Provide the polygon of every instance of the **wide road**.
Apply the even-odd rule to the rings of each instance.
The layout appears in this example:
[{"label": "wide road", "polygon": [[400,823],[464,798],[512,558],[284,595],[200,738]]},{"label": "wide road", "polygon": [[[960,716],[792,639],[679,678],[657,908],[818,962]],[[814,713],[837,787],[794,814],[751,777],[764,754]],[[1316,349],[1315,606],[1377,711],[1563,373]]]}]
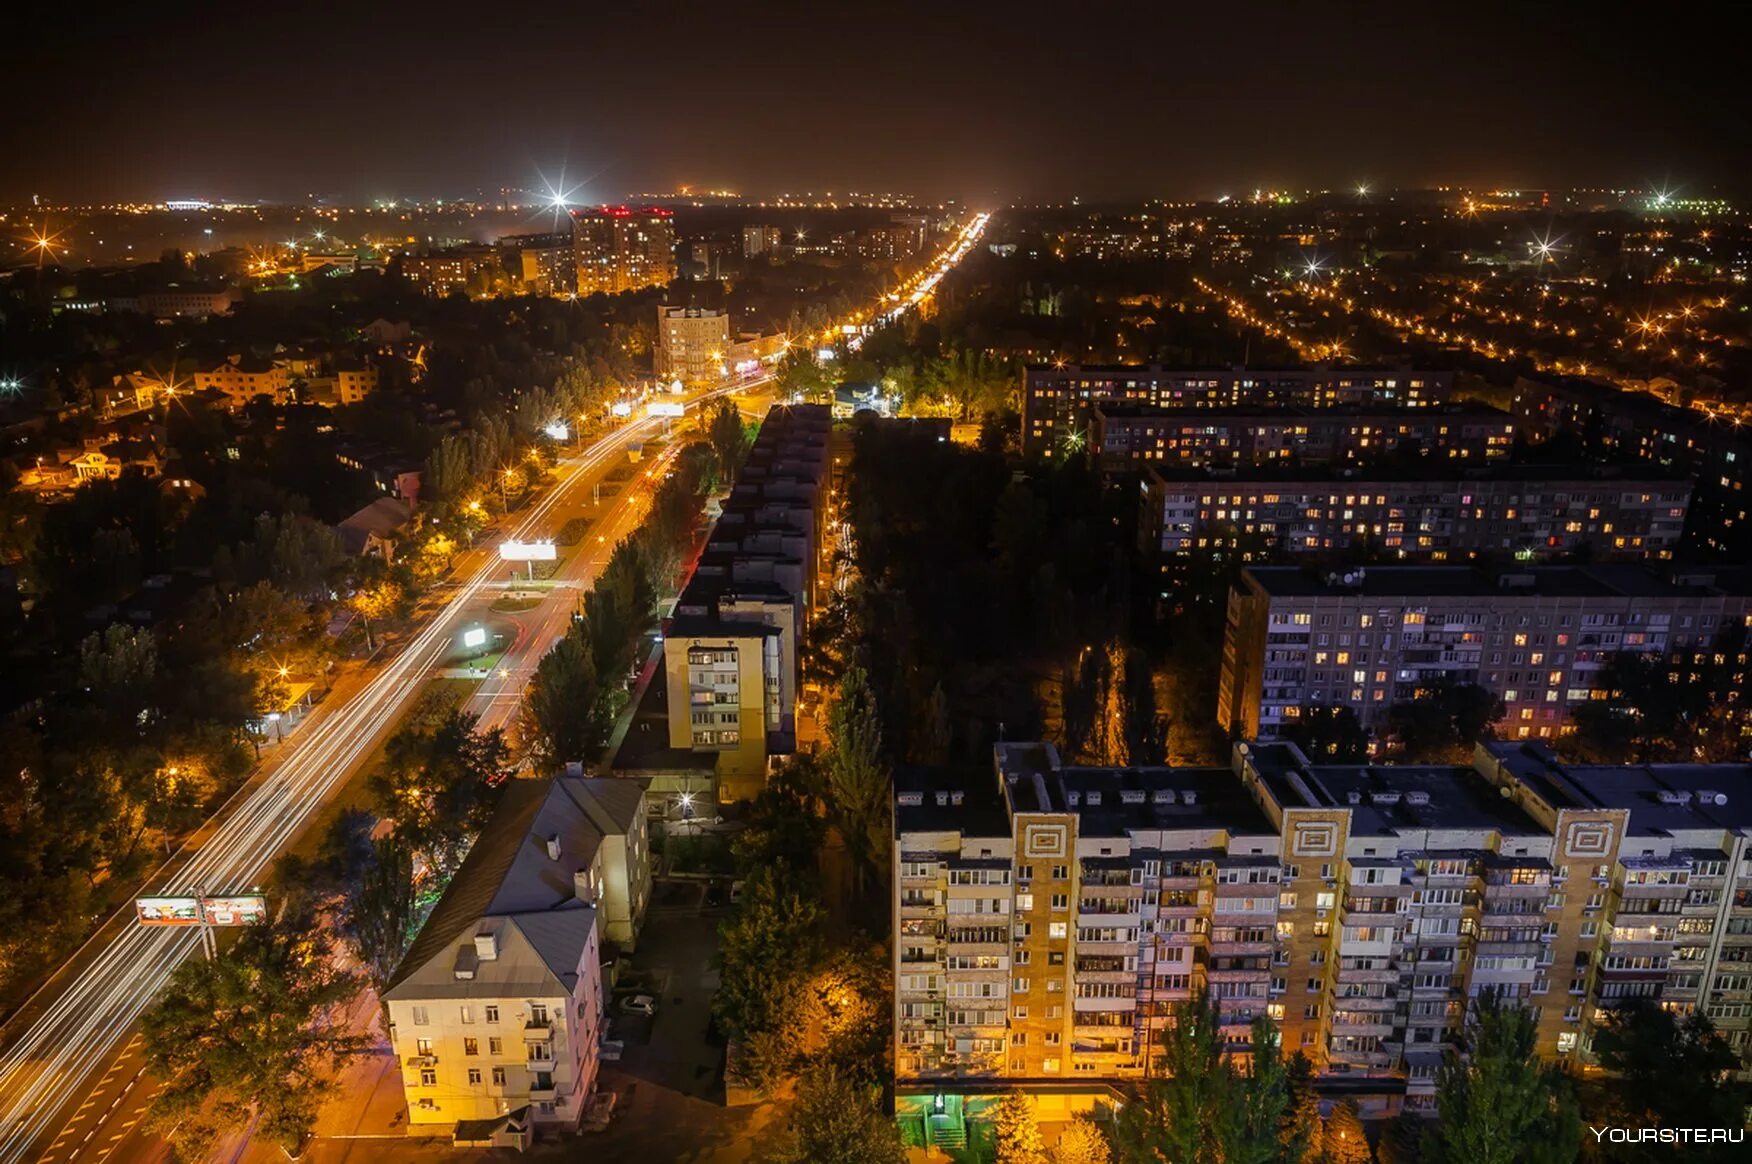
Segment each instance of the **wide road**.
[{"label": "wide road", "polygon": [[[430,622],[378,671],[337,681],[332,693],[267,760],[218,818],[201,828],[146,890],[154,895],[251,887],[389,732],[419,691],[454,656],[462,629],[478,622],[510,620],[520,627],[494,674],[483,682],[468,706],[488,727],[509,727],[536,662],[565,627],[571,611],[619,539],[642,521],[650,493],[679,443],[652,457],[613,497],[597,505],[586,497],[633,441],[657,436],[668,422],[644,416],[606,434],[580,455],[557,466],[559,480],[532,507],[459,561],[458,576]],[[190,931],[145,928],[119,916],[111,919],[8,1024],[0,1066],[0,1164],[29,1159],[102,1163],[162,1155],[162,1143],[145,1134],[141,1121],[155,1085],[146,1074],[135,1022],[174,970],[199,944]],[[593,518],[584,540],[551,580],[556,592],[524,615],[493,615],[491,605],[503,593],[508,568],[496,558],[498,540],[549,538],[573,515]],[[945,251],[859,323],[887,323],[919,304],[978,241],[991,216],[979,213],[958,231]],[[690,412],[720,396],[762,388],[769,377],[760,375],[688,399]]]},{"label": "wide road", "polygon": [[[339,687],[298,729],[218,825],[196,834],[171,871],[149,884],[149,894],[180,894],[244,889],[260,883],[268,867],[399,718],[409,702],[452,653],[462,629],[496,596],[506,567],[484,552],[468,567],[441,610],[388,662],[350,695]],[[73,962],[77,969],[52,981],[21,1019],[30,1025],[13,1037],[0,1057],[0,1162],[20,1161],[46,1149],[78,1106],[134,1072],[114,1070],[132,1058],[126,1045],[137,1019],[176,968],[200,943],[193,930],[149,928],[126,921],[106,928]],[[628,442],[657,435],[665,421],[642,416],[607,434],[578,457],[559,466],[560,479],[531,508],[515,516],[507,535],[526,540],[551,535],[586,483],[594,484],[612,458],[624,457]],[[689,399],[688,408],[759,382],[752,380]],[[534,661],[519,658],[523,680]],[[104,1078],[91,1079],[101,1065],[112,1069]]]}]

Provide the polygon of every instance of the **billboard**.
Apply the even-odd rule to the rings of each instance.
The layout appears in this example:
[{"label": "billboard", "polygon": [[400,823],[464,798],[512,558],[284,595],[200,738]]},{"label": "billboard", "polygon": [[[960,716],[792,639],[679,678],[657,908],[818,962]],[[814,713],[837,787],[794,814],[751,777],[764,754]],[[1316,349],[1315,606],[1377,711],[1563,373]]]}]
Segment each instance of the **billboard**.
[{"label": "billboard", "polygon": [[685,413],[685,405],[676,402],[652,401],[647,406],[647,416],[652,417],[682,417]]},{"label": "billboard", "polygon": [[202,913],[205,923],[212,926],[233,926],[262,924],[267,920],[266,899],[258,894],[237,896],[207,897],[200,900]]},{"label": "billboard", "polygon": [[501,560],[511,562],[554,561],[558,558],[556,545],[553,541],[525,542],[512,540],[500,543],[499,550]]},{"label": "billboard", "polygon": [[465,630],[461,638],[462,646],[466,649],[475,649],[485,646],[487,639],[487,631],[482,627],[474,627]]},{"label": "billboard", "polygon": [[137,918],[142,925],[157,926],[193,926],[201,923],[199,899],[191,897],[142,897],[136,899]]}]

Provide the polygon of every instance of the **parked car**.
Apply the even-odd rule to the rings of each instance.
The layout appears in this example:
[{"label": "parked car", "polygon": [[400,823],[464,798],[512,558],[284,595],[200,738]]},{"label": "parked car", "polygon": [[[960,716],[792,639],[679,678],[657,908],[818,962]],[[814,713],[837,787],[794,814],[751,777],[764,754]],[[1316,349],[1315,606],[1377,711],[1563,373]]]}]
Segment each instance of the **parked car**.
[{"label": "parked car", "polygon": [[656,1000],[651,994],[640,994],[621,999],[619,1005],[620,1010],[624,1013],[653,1016],[656,1008]]}]

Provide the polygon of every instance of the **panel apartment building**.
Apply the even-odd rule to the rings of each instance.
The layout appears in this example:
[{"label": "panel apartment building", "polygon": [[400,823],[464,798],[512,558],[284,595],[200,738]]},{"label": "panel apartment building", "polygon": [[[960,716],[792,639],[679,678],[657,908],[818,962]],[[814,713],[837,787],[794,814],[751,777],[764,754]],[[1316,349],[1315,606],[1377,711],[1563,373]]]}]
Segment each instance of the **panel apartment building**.
[{"label": "panel apartment building", "polygon": [[1477,684],[1499,695],[1507,709],[1497,733],[1517,739],[1554,737],[1565,731],[1572,706],[1603,696],[1599,674],[1619,651],[1655,653],[1680,661],[1711,650],[1718,634],[1749,619],[1752,590],[1740,572],[1658,572],[1633,563],[1584,566],[1536,566],[1493,572],[1461,566],[1389,566],[1325,573],[1294,566],[1249,567],[1230,593],[1219,683],[1218,723],[1228,732],[1247,738],[1276,736],[1309,705],[1349,707],[1366,728],[1381,725],[1391,704],[1413,698],[1438,678]]},{"label": "panel apartment building", "polygon": [[1400,405],[1418,407],[1447,400],[1452,387],[1453,373],[1413,371],[1408,369],[1324,368],[1286,369],[1178,369],[1155,365],[1048,365],[1030,365],[1023,371],[1022,436],[1024,454],[1048,456],[1071,434],[1087,429],[1092,406],[1103,403],[1140,405],[1155,408],[1223,410],[1252,406]]},{"label": "panel apartment building", "polygon": [[1145,552],[1168,558],[1198,550],[1258,549],[1291,554],[1323,554],[1367,546],[1387,556],[1432,562],[1465,561],[1484,553],[1528,559],[1552,557],[1586,549],[1602,557],[1669,558],[1683,536],[1691,482],[1650,473],[1580,477],[1573,466],[1493,466],[1456,475],[1445,464],[1425,473],[1370,471],[1342,473],[1283,468],[1249,468],[1226,473],[1152,466],[1145,470],[1141,486],[1139,535]]},{"label": "panel apartment building", "polygon": [[458,1142],[525,1147],[541,1127],[576,1127],[597,1081],[604,1001],[601,964],[608,943],[632,947],[650,898],[650,863],[644,790],[637,782],[562,776],[551,780],[515,780],[382,993],[392,1046],[401,1072],[411,1135],[450,1136]]},{"label": "panel apartment building", "polygon": [[1637,995],[1705,1009],[1744,1048],[1752,950],[1752,766],[1564,767],[1542,744],[1502,742],[1479,748],[1473,766],[1313,765],[1291,744],[1236,745],[1230,768],[1091,768],[1063,765],[1051,744],[999,744],[993,778],[914,770],[897,775],[894,862],[895,1053],[898,1115],[953,1143],[942,1098],[1019,1085],[1049,1108],[1086,1109],[1121,1081],[1141,1077],[1175,1005],[1208,988],[1218,1004],[1232,1049],[1244,1053],[1255,1017],[1273,1020],[1287,1049],[1307,1053],[1323,1077],[1348,1080],[1371,1114],[1433,1107],[1436,1073],[1473,1000],[1487,988],[1535,1011],[1540,1055],[1586,1055],[1589,1027],[1600,1010]]},{"label": "panel apartment building", "polygon": [[823,568],[823,529],[833,503],[829,445],[832,418],[826,405],[776,406],[769,411],[735,485],[663,632],[669,747],[705,754],[713,759],[719,798],[726,803],[756,794],[763,788],[770,758],[795,751],[799,642],[818,602],[816,590]]},{"label": "panel apartment building", "polygon": [[654,366],[655,376],[661,383],[677,380],[687,384],[719,381],[725,373],[731,353],[730,319],[728,313],[710,309],[661,305],[657,309]]},{"label": "panel apartment building", "polygon": [[659,208],[604,207],[571,210],[573,251],[577,270],[577,295],[584,296],[600,293],[612,294],[671,283],[677,276],[676,237],[672,211]]},{"label": "panel apartment building", "polygon": [[1674,407],[1646,394],[1622,390],[1590,380],[1573,378],[1518,379],[1511,408],[1528,429],[1548,434],[1562,432],[1578,436],[1589,451],[1597,455],[1634,457],[1696,479],[1690,538],[1699,549],[1741,559],[1752,557],[1752,498],[1748,489],[1748,467],[1752,465],[1752,430],[1729,419],[1718,419],[1696,409]]},{"label": "panel apartment building", "polygon": [[1451,404],[1412,408],[1371,405],[1337,405],[1322,408],[1247,406],[1228,409],[1164,409],[1145,405],[1103,404],[1093,407],[1087,438],[1100,467],[1107,472],[1137,471],[1154,464],[1217,468],[1281,464],[1360,466],[1416,455],[1422,462],[1469,466],[1505,458],[1513,451],[1515,423],[1511,415],[1483,405]]}]

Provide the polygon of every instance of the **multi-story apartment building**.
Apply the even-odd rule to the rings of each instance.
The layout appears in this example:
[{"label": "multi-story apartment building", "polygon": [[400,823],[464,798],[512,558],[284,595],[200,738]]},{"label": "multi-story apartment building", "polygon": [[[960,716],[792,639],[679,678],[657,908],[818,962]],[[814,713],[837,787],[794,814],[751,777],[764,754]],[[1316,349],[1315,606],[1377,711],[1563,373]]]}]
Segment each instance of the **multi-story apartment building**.
[{"label": "multi-story apartment building", "polygon": [[703,308],[658,306],[656,319],[657,341],[654,353],[654,369],[658,381],[680,380],[686,384],[720,380],[728,367],[727,361],[732,347],[729,313]]},{"label": "multi-story apartment building", "polygon": [[1404,369],[1328,368],[1281,369],[1178,369],[1155,365],[1050,365],[1029,365],[1023,372],[1022,405],[1022,437],[1024,453],[1049,456],[1056,447],[1088,429],[1092,407],[1099,404],[1143,405],[1152,408],[1224,411],[1252,407],[1326,407],[1338,404],[1419,407],[1447,400],[1452,388],[1452,373]]},{"label": "multi-story apartment building", "polygon": [[503,800],[382,993],[407,1100],[409,1133],[524,1145],[540,1126],[575,1126],[596,1084],[604,1004],[601,971],[604,941],[632,942],[649,897],[649,863],[643,790],[630,782],[561,776],[550,781],[517,779],[507,786]]},{"label": "multi-story apartment building", "polygon": [[500,253],[496,248],[483,245],[471,245],[401,255],[397,261],[402,274],[424,295],[440,298],[459,293],[475,295],[488,293],[503,272]]},{"label": "multi-story apartment building", "polygon": [[757,224],[744,225],[742,232],[742,252],[745,257],[753,257],[775,253],[782,243],[783,236],[780,227]]},{"label": "multi-story apartment building", "polygon": [[267,397],[276,403],[283,403],[292,380],[286,366],[276,361],[244,356],[235,356],[209,369],[198,371],[193,376],[196,392],[217,392],[224,396],[227,408],[239,408],[258,397]]},{"label": "multi-story apartment building", "polygon": [[1227,473],[1149,466],[1141,487],[1139,534],[1145,552],[1168,556],[1209,549],[1311,554],[1366,548],[1404,559],[1464,561],[1485,553],[1539,559],[1586,549],[1601,556],[1670,557],[1684,530],[1691,483],[1654,474],[1578,476],[1571,466],[1494,466],[1458,476],[1444,463],[1428,472],[1378,471],[1335,473],[1283,468],[1250,468]]},{"label": "multi-story apartment building", "polygon": [[141,292],[137,299],[139,309],[147,314],[160,319],[183,317],[202,318],[229,313],[237,298],[237,292],[229,287],[205,289],[189,287],[172,286],[166,288]]},{"label": "multi-story apartment building", "polygon": [[577,271],[577,295],[616,293],[671,283],[677,276],[676,239],[672,211],[653,207],[602,206],[601,208],[572,210],[572,242]]},{"label": "multi-story apartment building", "polygon": [[1732,420],[1718,419],[1700,410],[1675,407],[1646,394],[1626,391],[1590,380],[1572,378],[1520,379],[1516,383],[1512,409],[1533,431],[1573,433],[1595,455],[1636,457],[1695,478],[1697,485],[1687,539],[1700,550],[1744,558],[1752,555],[1752,498],[1748,492],[1748,466],[1752,464],[1752,431]]},{"label": "multi-story apartment building", "polygon": [[[1299,1050],[1376,1112],[1432,1106],[1436,1072],[1474,1000],[1486,990],[1535,1010],[1542,1056],[1583,1055],[1594,1014],[1631,995],[1714,991],[1716,1010],[1745,1043],[1743,947],[1751,948],[1752,876],[1744,851],[1752,807],[1731,807],[1752,778],[1752,766],[1566,768],[1537,743],[1481,746],[1472,766],[1312,765],[1292,744],[1237,744],[1228,769],[1068,767],[1049,744],[999,745],[992,778],[913,770],[897,774],[894,864],[896,1108],[928,1138],[953,1143],[962,1098],[1020,1085],[1048,1107],[1083,1108],[1152,1069],[1152,1048],[1176,1005],[1207,989],[1218,1004],[1232,1050],[1245,1054],[1255,1018],[1272,1020],[1286,1049]],[[1651,912],[1660,937],[1696,950],[1679,973],[1645,949]],[[1659,992],[1623,985],[1660,978]],[[1744,893],[1748,920],[1733,925]]]},{"label": "multi-story apartment building", "polygon": [[503,266],[515,274],[524,293],[545,296],[570,296],[577,292],[577,268],[572,239],[569,234],[535,234],[503,237],[497,240],[503,254]]},{"label": "multi-story apartment building", "polygon": [[795,750],[799,642],[816,605],[817,582],[825,565],[822,532],[831,501],[830,416],[826,405],[797,405],[770,409],[721,515],[665,626],[663,644],[670,747],[713,755],[719,799],[728,802],[754,795],[764,784],[769,758]]},{"label": "multi-story apartment building", "polygon": [[1414,698],[1439,678],[1480,685],[1499,696],[1507,710],[1496,730],[1507,738],[1548,738],[1562,734],[1576,704],[1605,697],[1599,674],[1619,652],[1655,653],[1682,662],[1712,649],[1718,633],[1745,624],[1752,609],[1752,589],[1737,572],[1655,572],[1638,564],[1531,567],[1493,573],[1462,566],[1387,566],[1324,574],[1294,566],[1249,567],[1230,593],[1219,683],[1218,723],[1238,737],[1276,736],[1309,705],[1349,707],[1366,727],[1379,726],[1393,703]]},{"label": "multi-story apartment building", "polygon": [[1506,413],[1480,405],[1432,405],[1416,408],[1340,405],[1316,408],[1294,406],[1217,409],[1160,408],[1147,405],[1103,404],[1093,407],[1086,438],[1101,467],[1108,472],[1136,471],[1153,464],[1199,467],[1294,465],[1362,466],[1392,460],[1470,466],[1509,456],[1513,448],[1516,422]]}]

